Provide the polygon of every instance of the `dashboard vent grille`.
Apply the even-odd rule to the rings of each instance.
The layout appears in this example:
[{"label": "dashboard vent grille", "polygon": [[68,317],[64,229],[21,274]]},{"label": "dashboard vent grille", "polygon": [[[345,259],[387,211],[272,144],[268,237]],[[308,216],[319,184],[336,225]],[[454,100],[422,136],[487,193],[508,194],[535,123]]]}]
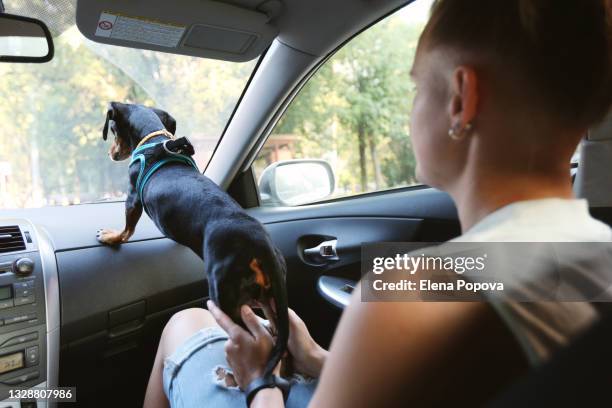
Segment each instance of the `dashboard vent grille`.
[{"label": "dashboard vent grille", "polygon": [[0,253],[12,252],[17,251],[25,250],[26,247],[23,236],[18,226],[0,226]]}]

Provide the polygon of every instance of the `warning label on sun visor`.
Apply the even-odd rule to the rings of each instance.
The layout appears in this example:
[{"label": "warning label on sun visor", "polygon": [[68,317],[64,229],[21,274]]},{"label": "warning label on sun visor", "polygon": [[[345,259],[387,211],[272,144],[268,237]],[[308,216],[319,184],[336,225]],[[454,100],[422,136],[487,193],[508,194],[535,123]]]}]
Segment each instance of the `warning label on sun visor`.
[{"label": "warning label on sun visor", "polygon": [[132,17],[110,12],[103,12],[100,16],[95,34],[97,36],[130,41],[160,46],[173,48],[177,47],[185,31],[186,27],[137,17]]}]

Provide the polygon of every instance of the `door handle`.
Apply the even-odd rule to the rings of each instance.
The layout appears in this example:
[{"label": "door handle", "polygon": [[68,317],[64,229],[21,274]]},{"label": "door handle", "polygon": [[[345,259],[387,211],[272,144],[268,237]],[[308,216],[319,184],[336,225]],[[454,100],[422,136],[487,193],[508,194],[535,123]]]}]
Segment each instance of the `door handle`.
[{"label": "door handle", "polygon": [[337,243],[337,238],[332,240],[325,241],[314,247],[309,248],[305,248],[303,251],[304,257],[309,260],[319,263],[331,262],[339,260],[336,247]]},{"label": "door handle", "polygon": [[323,275],[318,279],[317,286],[319,292],[324,299],[336,306],[340,308],[345,308],[349,304],[352,292],[358,282],[347,279],[336,277]]}]

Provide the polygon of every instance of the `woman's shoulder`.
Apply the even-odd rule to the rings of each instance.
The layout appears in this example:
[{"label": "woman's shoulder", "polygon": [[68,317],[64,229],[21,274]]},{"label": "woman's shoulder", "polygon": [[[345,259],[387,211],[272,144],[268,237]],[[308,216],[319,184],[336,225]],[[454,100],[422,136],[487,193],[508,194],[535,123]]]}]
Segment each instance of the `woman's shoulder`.
[{"label": "woman's shoulder", "polygon": [[495,211],[485,217],[473,227],[454,241],[471,242],[612,242],[612,229],[604,223],[592,217],[589,212],[588,203],[581,199],[554,199],[533,200],[516,202]]}]

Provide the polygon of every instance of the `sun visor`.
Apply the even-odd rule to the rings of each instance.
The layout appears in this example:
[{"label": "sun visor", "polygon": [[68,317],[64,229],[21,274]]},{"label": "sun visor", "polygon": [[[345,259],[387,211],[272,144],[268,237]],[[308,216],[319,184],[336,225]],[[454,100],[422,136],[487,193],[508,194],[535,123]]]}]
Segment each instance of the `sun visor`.
[{"label": "sun visor", "polygon": [[278,33],[278,29],[270,22],[271,16],[263,12],[231,4],[205,0],[178,0],[174,1],[162,0],[130,1],[120,0],[78,0],[77,4],[76,21],[78,28],[85,37],[95,42],[206,58],[210,58],[240,62],[254,59],[266,49]]}]

